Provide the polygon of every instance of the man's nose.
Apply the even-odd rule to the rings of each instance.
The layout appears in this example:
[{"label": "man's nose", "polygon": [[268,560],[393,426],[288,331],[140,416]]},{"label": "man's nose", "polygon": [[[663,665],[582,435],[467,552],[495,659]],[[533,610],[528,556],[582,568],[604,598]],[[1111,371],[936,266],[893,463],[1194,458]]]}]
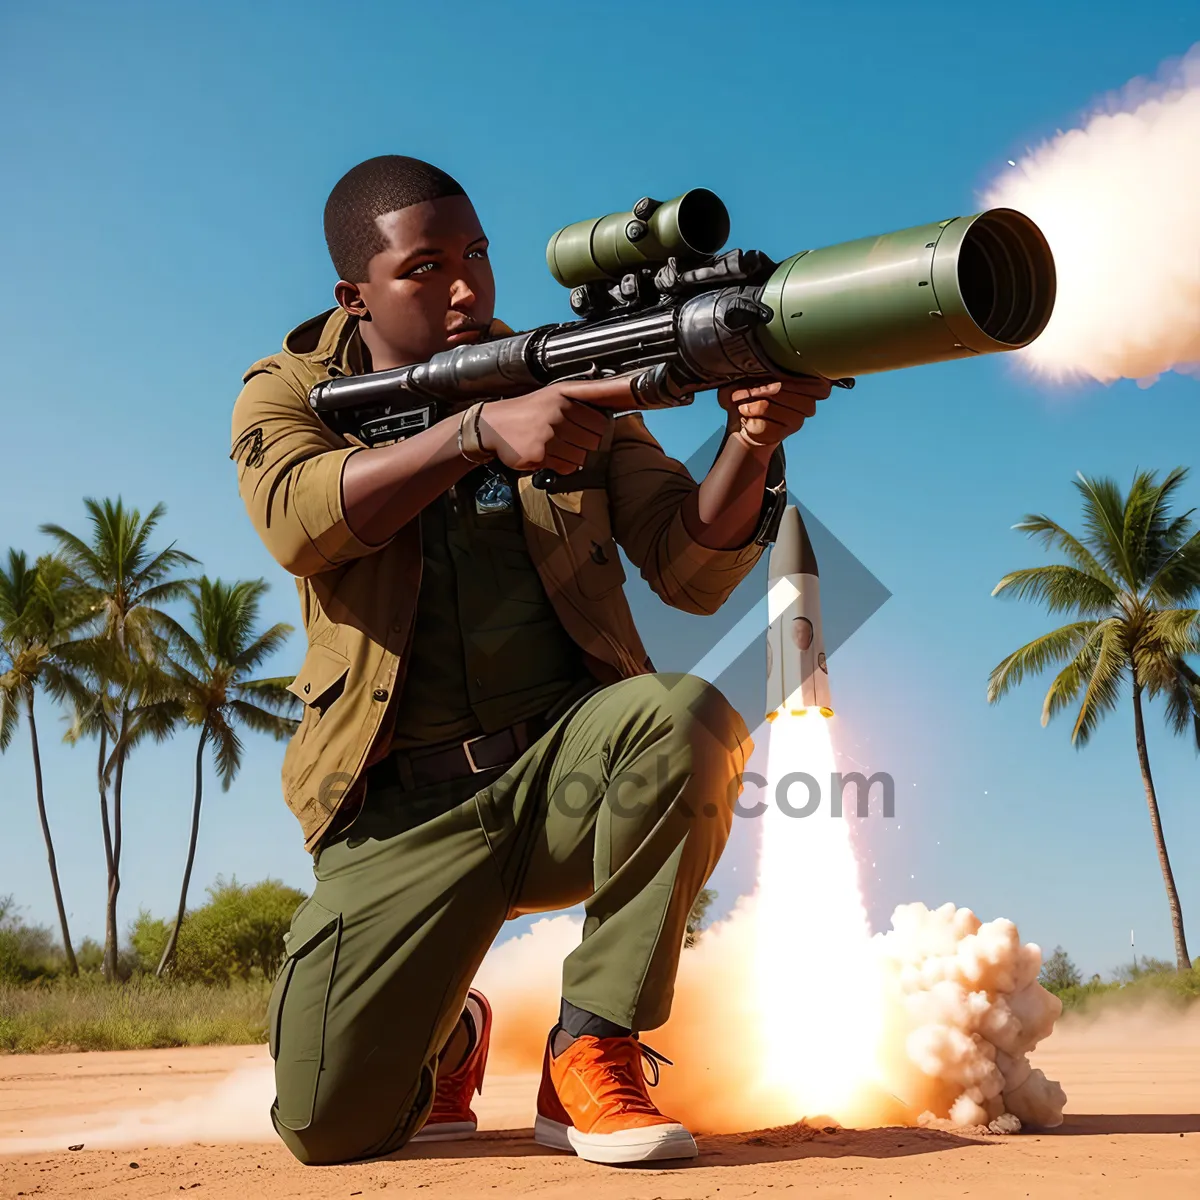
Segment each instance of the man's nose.
[{"label": "man's nose", "polygon": [[458,278],[453,283],[450,292],[451,307],[468,307],[474,304],[477,297],[469,282],[464,278]]}]

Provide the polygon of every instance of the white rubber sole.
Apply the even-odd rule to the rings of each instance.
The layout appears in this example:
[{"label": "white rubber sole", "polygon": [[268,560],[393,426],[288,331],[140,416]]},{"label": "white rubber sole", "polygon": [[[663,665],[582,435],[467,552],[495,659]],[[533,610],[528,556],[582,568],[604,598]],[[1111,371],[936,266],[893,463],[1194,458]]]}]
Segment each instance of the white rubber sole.
[{"label": "white rubber sole", "polygon": [[468,1121],[439,1123],[435,1125],[427,1125],[410,1139],[410,1143],[451,1141],[464,1140],[473,1136],[477,1130],[476,1123]]},{"label": "white rubber sole", "polygon": [[566,1131],[571,1145],[579,1157],[587,1161],[605,1164],[619,1164],[674,1159],[689,1159],[697,1156],[698,1151],[694,1138],[685,1127],[677,1123],[667,1123],[603,1134],[584,1134],[572,1127]]},{"label": "white rubber sole", "polygon": [[569,1138],[570,1126],[550,1119],[539,1114],[536,1117],[534,1127],[534,1141],[539,1144],[554,1149],[574,1154],[575,1150]]}]

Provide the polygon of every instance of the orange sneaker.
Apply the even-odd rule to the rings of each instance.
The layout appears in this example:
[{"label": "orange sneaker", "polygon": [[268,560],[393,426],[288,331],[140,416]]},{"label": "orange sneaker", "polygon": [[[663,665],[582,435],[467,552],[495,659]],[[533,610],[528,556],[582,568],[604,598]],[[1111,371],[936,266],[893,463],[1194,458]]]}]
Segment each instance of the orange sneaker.
[{"label": "orange sneaker", "polygon": [[568,1137],[568,1132],[572,1127],[571,1119],[560,1101],[551,1077],[551,1042],[554,1035],[553,1030],[547,1039],[537,1100],[537,1112],[534,1128],[534,1140],[544,1146],[573,1153],[574,1149]]},{"label": "orange sneaker", "polygon": [[[657,1084],[659,1062],[669,1061],[644,1046],[633,1036],[604,1038],[582,1035],[556,1057],[547,1054],[548,1077],[562,1116],[569,1122],[565,1131],[569,1144],[582,1159],[598,1163],[613,1164],[696,1157],[698,1151],[693,1137],[684,1126],[659,1112],[649,1096],[642,1061],[648,1058]],[[539,1118],[545,1117],[541,1127],[544,1135],[551,1138],[559,1132],[554,1126],[564,1124],[547,1101],[545,1113],[539,1092]]]},{"label": "orange sneaker", "polygon": [[472,1136],[477,1131],[477,1118],[470,1106],[472,1095],[481,1092],[489,1047],[492,1018],[491,1006],[480,992],[473,989],[468,994],[478,1005],[483,1014],[482,1027],[476,1031],[475,1045],[460,1066],[453,1072],[438,1071],[433,1107],[425,1123],[411,1141],[423,1142],[459,1140]]}]

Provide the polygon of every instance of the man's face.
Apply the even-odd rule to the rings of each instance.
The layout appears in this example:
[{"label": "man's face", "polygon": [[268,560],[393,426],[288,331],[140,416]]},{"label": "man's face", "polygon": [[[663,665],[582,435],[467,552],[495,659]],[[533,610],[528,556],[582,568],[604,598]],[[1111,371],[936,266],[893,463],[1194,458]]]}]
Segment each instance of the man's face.
[{"label": "man's face", "polygon": [[343,295],[356,292],[369,317],[370,334],[363,330],[375,358],[391,358],[391,366],[425,361],[436,352],[477,340],[487,329],[494,315],[495,283],[487,253],[488,243],[471,202],[464,195],[423,202],[379,217],[377,223],[389,246],[374,256],[368,266],[368,280],[350,289],[338,286],[337,298],[350,312],[357,310]]}]

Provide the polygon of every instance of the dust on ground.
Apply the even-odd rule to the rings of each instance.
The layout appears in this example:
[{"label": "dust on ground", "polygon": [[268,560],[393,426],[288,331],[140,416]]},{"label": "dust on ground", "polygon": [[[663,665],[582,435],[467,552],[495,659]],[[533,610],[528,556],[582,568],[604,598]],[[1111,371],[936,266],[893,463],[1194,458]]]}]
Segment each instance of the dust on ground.
[{"label": "dust on ground", "polygon": [[1069,1098],[1066,1120],[1058,1130],[1000,1137],[908,1128],[852,1130],[799,1127],[700,1137],[700,1158],[680,1168],[602,1168],[537,1146],[530,1140],[537,1080],[532,1074],[490,1076],[478,1106],[483,1131],[475,1140],[407,1151],[397,1159],[344,1167],[301,1167],[273,1137],[264,1111],[271,1095],[270,1065],[263,1047],[215,1047],[160,1051],[0,1057],[0,1196],[151,1198],[190,1192],[219,1200],[421,1193],[423,1197],[587,1196],[589,1200],[729,1198],[802,1190],[827,1196],[978,1197],[1126,1197],[1147,1188],[1159,1200],[1200,1195],[1200,1006],[1185,1014],[1151,1008],[1064,1020],[1032,1060],[1063,1083]]}]

